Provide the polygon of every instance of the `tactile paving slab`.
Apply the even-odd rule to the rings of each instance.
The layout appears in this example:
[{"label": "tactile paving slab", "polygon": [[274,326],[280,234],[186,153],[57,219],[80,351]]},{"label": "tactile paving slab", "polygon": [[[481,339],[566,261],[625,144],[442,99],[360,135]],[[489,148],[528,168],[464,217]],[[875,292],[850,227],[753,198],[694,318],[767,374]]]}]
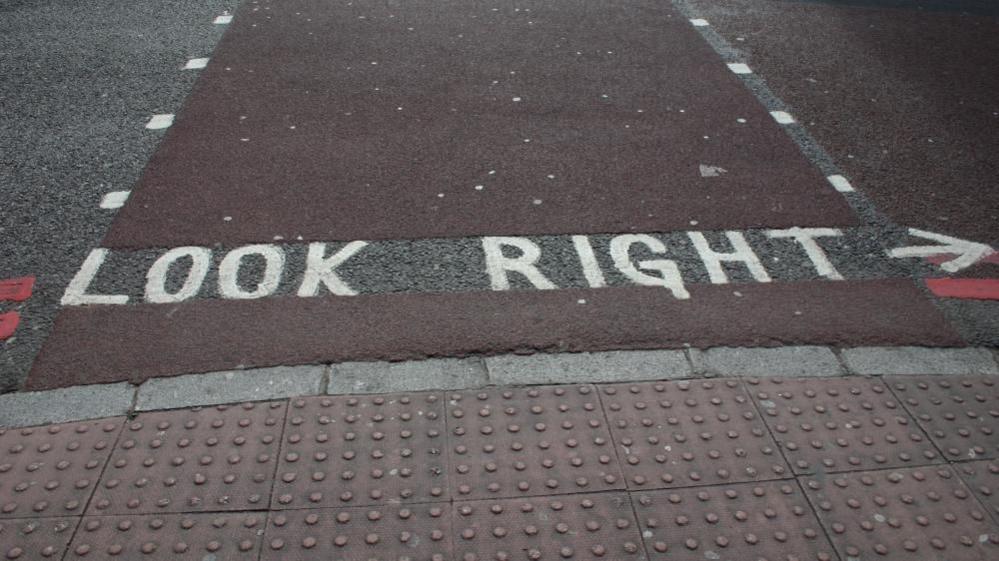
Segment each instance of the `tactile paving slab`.
[{"label": "tactile paving slab", "polygon": [[708,484],[775,479],[790,477],[791,471],[741,384],[734,380],[707,380],[613,385],[601,387],[603,404],[607,414],[612,436],[621,456],[622,467],[630,489],[683,487]]},{"label": "tactile paving slab", "polygon": [[953,467],[959,474],[968,486],[977,496],[998,523],[999,521],[999,462],[983,460],[984,461],[964,462],[953,465]]},{"label": "tactile paving slab", "polygon": [[250,561],[258,558],[260,540],[266,521],[266,513],[190,513],[186,514],[107,516],[85,516],[73,539],[65,560],[85,559],[130,560]]},{"label": "tactile paving slab", "polygon": [[455,559],[463,561],[509,560],[580,559],[642,560],[646,559],[629,496],[624,493],[599,493],[516,499],[469,501],[455,502],[454,537]]},{"label": "tactile paving slab", "polygon": [[995,376],[919,376],[915,377],[893,377],[888,380],[891,388],[934,442],[950,460],[999,458],[999,385]]},{"label": "tactile paving slab", "polygon": [[391,502],[425,502],[446,500],[448,496],[443,405],[441,395],[433,393],[305,398],[293,400],[290,408],[272,504],[274,508],[313,508],[325,506],[359,506]]},{"label": "tactile paving slab", "polygon": [[285,401],[144,413],[127,424],[91,503],[90,514],[102,514],[254,510],[267,508],[286,407]]},{"label": "tactile paving slab", "polygon": [[0,429],[0,518],[13,518],[53,516],[82,513],[99,479],[121,429],[123,418],[106,419],[19,429]]},{"label": "tactile paving slab", "polygon": [[263,547],[261,561],[300,561],[304,559],[320,559],[332,561],[391,560],[426,561],[444,561],[450,559],[451,527],[450,504],[432,504],[382,505],[333,509],[288,510],[271,513]]},{"label": "tactile paving slab", "polygon": [[883,383],[869,378],[850,377],[846,378],[798,379],[755,379],[747,381],[749,390],[764,414],[763,418],[797,474],[850,471],[939,463],[943,461],[936,449]]},{"label": "tactile paving slab", "polygon": [[587,492],[625,488],[595,387],[589,385],[494,389],[453,393],[448,394],[448,419],[451,480],[455,498],[513,497],[576,492]]},{"label": "tactile paving slab", "polygon": [[73,517],[54,518],[8,519],[0,520],[0,556],[7,560],[43,560],[47,559],[58,560],[62,558],[80,519]]},{"label": "tactile paving slab", "polygon": [[986,561],[999,558],[999,529],[955,473],[947,466],[928,466],[915,468],[849,473],[806,479],[803,484],[834,544],[845,560],[868,559],[910,561],[914,559],[967,560]]},{"label": "tactile paving slab", "polygon": [[638,519],[651,558],[687,561],[720,560],[725,561],[766,560],[831,561],[837,558],[806,498],[795,481],[775,481],[771,482],[711,486],[694,489],[665,490],[633,493]]}]

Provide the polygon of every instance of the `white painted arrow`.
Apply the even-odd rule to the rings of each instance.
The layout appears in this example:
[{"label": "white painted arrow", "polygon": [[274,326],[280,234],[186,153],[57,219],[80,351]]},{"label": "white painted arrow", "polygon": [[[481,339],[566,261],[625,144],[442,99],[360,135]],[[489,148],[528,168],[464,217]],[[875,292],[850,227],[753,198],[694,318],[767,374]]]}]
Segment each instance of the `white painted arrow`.
[{"label": "white painted arrow", "polygon": [[993,249],[987,245],[909,227],[908,232],[912,236],[935,241],[945,245],[908,246],[889,250],[888,255],[894,258],[921,257],[943,254],[954,254],[958,256],[939,265],[943,270],[953,273],[973,265],[982,259],[994,253]]}]

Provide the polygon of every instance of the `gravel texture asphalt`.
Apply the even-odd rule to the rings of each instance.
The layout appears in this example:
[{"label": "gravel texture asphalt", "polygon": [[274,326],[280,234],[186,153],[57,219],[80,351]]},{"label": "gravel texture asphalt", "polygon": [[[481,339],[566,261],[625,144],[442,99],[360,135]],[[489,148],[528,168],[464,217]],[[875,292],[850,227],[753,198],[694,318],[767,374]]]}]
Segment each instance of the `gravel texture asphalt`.
[{"label": "gravel texture asphalt", "polygon": [[213,18],[238,4],[235,0],[160,0],[140,3],[90,0],[69,3],[50,0],[16,0],[0,4],[0,139],[0,279],[36,275],[34,295],[18,307],[23,319],[14,337],[0,344],[0,392],[17,389],[52,325],[62,293],[87,253],[100,242],[114,215],[98,206],[104,193],[131,188],[163,135],[143,128],[150,115],[179,110],[198,73],[181,69],[190,58],[208,57],[225,29],[212,24]]}]

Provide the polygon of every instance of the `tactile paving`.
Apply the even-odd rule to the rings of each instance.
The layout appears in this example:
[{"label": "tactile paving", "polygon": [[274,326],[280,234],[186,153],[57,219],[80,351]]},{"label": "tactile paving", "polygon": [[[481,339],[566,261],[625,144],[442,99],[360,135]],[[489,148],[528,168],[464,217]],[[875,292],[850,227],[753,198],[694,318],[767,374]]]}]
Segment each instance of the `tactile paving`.
[{"label": "tactile paving", "polygon": [[7,519],[0,520],[0,557],[7,560],[43,560],[47,559],[58,560],[62,558],[80,519],[73,517],[55,518]]},{"label": "tactile paving", "polygon": [[964,462],[953,465],[967,485],[977,496],[998,523],[999,521],[999,462],[987,460],[982,461]]},{"label": "tactile paving", "polygon": [[611,385],[601,387],[603,403],[629,488],[665,488],[785,478],[792,474],[742,385],[736,380],[708,380]]},{"label": "tactile paving", "polygon": [[888,379],[891,388],[922,427],[948,458],[953,460],[999,458],[999,384],[994,376],[921,376],[917,377],[895,377]]},{"label": "tactile paving", "polygon": [[624,484],[596,392],[592,385],[494,389],[448,394],[448,421],[452,488],[456,498],[510,497],[622,489]]},{"label": "tactile paving", "polygon": [[764,413],[763,417],[796,473],[835,472],[896,467],[910,465],[924,465],[943,461],[936,449],[883,383],[867,378],[849,377],[843,378],[778,379],[748,380],[748,389]]},{"label": "tactile paving", "polygon": [[284,417],[286,402],[271,402],[145,413],[127,424],[92,500],[89,513],[100,514],[253,510],[267,508]]},{"label": "tactile paving", "polygon": [[959,478],[948,466],[928,466],[915,468],[848,473],[804,480],[806,491],[816,506],[819,517],[829,532],[831,540],[844,559],[869,559],[910,561],[914,559],[967,560],[985,561],[999,558],[999,530]]},{"label": "tactile paving", "polygon": [[261,561],[300,561],[304,559],[320,559],[332,561],[391,560],[426,561],[444,561],[450,559],[451,527],[450,505],[446,503],[430,504],[383,505],[330,509],[289,510],[272,512],[266,533]]},{"label": "tactile paving", "polygon": [[247,561],[256,560],[259,552],[260,537],[266,524],[266,513],[188,513],[184,514],[156,514],[113,516],[85,516],[73,539],[65,560],[134,560]]},{"label": "tactile paving", "polygon": [[305,398],[293,400],[289,412],[272,504],[274,508],[314,508],[324,506],[359,506],[391,502],[422,502],[446,500],[448,496],[445,445],[445,425],[441,395],[432,393]]},{"label": "tactile paving", "polygon": [[629,496],[624,493],[600,493],[514,499],[470,501],[455,502],[454,537],[455,560],[463,561],[489,561],[561,559],[574,559],[642,560],[646,559]]},{"label": "tactile paving", "polygon": [[726,561],[763,560],[832,561],[837,557],[796,481],[774,481],[770,482],[711,486],[702,488],[638,492],[633,493],[638,519],[651,558],[687,561],[719,560]]},{"label": "tactile paving", "polygon": [[99,479],[121,429],[123,418],[106,419],[19,429],[0,429],[0,518],[16,518],[50,516],[62,516],[82,513]]}]

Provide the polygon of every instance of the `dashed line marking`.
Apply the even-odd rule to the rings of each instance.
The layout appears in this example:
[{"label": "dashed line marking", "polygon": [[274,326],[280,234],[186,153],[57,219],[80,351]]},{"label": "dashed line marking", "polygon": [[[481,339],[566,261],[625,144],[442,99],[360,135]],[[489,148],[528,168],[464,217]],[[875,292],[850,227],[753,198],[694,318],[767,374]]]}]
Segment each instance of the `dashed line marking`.
[{"label": "dashed line marking", "polygon": [[963,279],[940,278],[936,279],[926,279],[926,285],[935,296],[942,298],[949,298],[983,300],[999,300],[999,279]]},{"label": "dashed line marking", "polygon": [[169,127],[173,124],[174,114],[156,114],[151,117],[149,121],[145,126],[145,128],[152,130],[164,129]]},{"label": "dashed line marking", "polygon": [[748,65],[744,63],[728,63],[727,66],[733,73],[738,74],[750,74],[753,72]]},{"label": "dashed line marking", "polygon": [[841,192],[854,192],[855,190],[849,181],[843,175],[831,175],[826,178],[836,191]]},{"label": "dashed line marking", "polygon": [[184,66],[184,70],[191,70],[202,69],[206,67],[209,61],[209,58],[194,58],[187,61],[186,65]]},{"label": "dashed line marking", "polygon": [[231,23],[233,16],[231,15],[218,15],[213,21],[214,24],[219,25],[225,25]]},{"label": "dashed line marking", "polygon": [[777,123],[784,125],[792,124],[796,122],[792,115],[784,111],[771,111],[770,114]]},{"label": "dashed line marking", "polygon": [[34,276],[13,278],[0,281],[0,301],[13,301],[18,302],[26,300],[31,296],[35,280]]},{"label": "dashed line marking", "polygon": [[6,340],[12,336],[19,324],[20,320],[20,313],[13,311],[1,314],[0,315],[0,340]]},{"label": "dashed line marking", "polygon": [[130,191],[126,190],[121,191],[116,191],[110,192],[104,195],[100,203],[100,208],[105,209],[117,209],[122,207],[130,195]]},{"label": "dashed line marking", "polygon": [[691,24],[696,27],[704,27],[709,26],[709,22],[707,20],[700,18],[693,18],[695,19],[690,19]]}]

